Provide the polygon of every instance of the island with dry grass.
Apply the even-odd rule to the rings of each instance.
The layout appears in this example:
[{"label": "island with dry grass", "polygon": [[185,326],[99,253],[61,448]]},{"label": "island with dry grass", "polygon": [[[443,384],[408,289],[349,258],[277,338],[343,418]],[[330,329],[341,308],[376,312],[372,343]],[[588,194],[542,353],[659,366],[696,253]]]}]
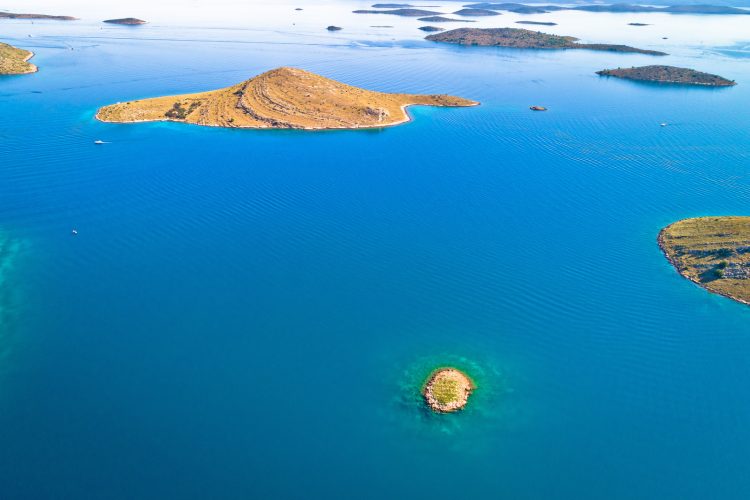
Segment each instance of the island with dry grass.
[{"label": "island with dry grass", "polygon": [[426,39],[431,41],[476,46],[487,46],[532,49],[587,49],[592,50],[643,54],[660,56],[667,55],[663,52],[636,48],[625,45],[609,44],[587,44],[579,43],[577,38],[570,36],[563,36],[516,28],[459,28],[441,33],[427,36]]},{"label": "island with dry grass", "polygon": [[602,76],[608,76],[639,81],[673,84],[721,87],[733,86],[737,83],[717,75],[702,72],[687,68],[661,65],[652,65],[642,67],[622,68],[603,70],[596,72]]},{"label": "island with dry grass", "polygon": [[720,217],[703,217],[680,220],[666,227],[658,234],[658,244],[668,260],[682,276],[709,291],[732,299],[750,306],[750,217],[742,216],[722,216]]},{"label": "island with dry grass", "polygon": [[39,70],[35,65],[28,62],[33,56],[33,52],[18,48],[4,43],[0,43],[0,75],[15,75],[33,73]]},{"label": "island with dry grass", "polygon": [[466,406],[469,397],[476,387],[472,380],[466,374],[455,368],[449,367],[444,367],[433,371],[428,378],[422,389],[422,393],[426,403],[432,410],[438,413],[451,413],[462,409]]},{"label": "island with dry grass", "polygon": [[282,67],[262,74],[234,86],[213,91],[132,101],[106,106],[98,110],[96,116],[100,121],[121,123],[159,121],[174,121],[209,126],[247,128],[305,129],[309,130],[374,128],[396,125],[410,120],[406,107],[416,105],[455,107],[474,106],[480,103],[467,99],[446,95],[427,95],[375,92],[344,84],[301,69]]}]

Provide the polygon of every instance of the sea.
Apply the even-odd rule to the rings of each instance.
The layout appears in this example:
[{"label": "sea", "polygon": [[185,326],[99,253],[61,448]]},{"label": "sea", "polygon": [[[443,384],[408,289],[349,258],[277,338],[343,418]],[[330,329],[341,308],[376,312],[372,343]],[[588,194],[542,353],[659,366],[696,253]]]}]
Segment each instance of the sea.
[{"label": "sea", "polygon": [[[666,57],[582,50],[549,51],[457,46],[426,41],[416,18],[350,12],[370,5],[359,0],[99,2],[11,1],[3,9],[77,16],[78,21],[0,20],[0,40],[33,51],[38,74],[0,78],[0,497],[7,499],[402,499],[750,499],[750,308],[697,287],[672,269],[655,242],[660,229],[680,218],[750,213],[750,17],[562,12],[526,16],[510,13],[442,27],[520,27],[518,19],[558,22],[532,29],[579,37],[583,42],[622,43],[670,53]],[[411,123],[389,128],[347,131],[240,130],[170,123],[107,124],[93,118],[98,107],[119,101],[224,88],[281,65],[297,67],[355,86],[386,92],[447,93],[482,102],[473,108],[410,107]],[[680,87],[599,77],[597,70],[665,63],[718,74],[738,82],[733,88]],[[419,392],[430,371],[443,365],[463,369],[478,385],[464,412],[440,416],[426,409]],[[102,24],[103,19],[129,16],[150,21],[137,27]],[[438,1],[428,10],[451,13],[462,3]]]}]

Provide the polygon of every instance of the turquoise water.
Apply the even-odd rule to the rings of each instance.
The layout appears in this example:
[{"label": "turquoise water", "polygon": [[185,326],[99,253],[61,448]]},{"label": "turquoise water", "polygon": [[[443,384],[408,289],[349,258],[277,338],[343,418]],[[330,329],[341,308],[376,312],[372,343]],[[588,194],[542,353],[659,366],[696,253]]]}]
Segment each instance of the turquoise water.
[{"label": "turquoise water", "polygon": [[[154,24],[141,31],[107,28],[83,21],[77,25],[6,23],[4,39],[35,50],[38,75],[0,79],[0,363],[0,481],[4,498],[625,498],[738,499],[750,496],[746,459],[750,443],[750,406],[745,395],[750,378],[750,308],[700,290],[677,275],[660,254],[654,238],[661,227],[680,218],[710,214],[746,214],[749,206],[750,62],[731,54],[727,33],[706,34],[700,47],[677,48],[666,62],[715,72],[741,82],[733,89],[683,89],[599,78],[593,72],[606,67],[648,64],[652,57],[579,51],[545,52],[435,46],[412,35],[392,38],[364,31],[337,36]],[[482,101],[481,107],[461,109],[412,108],[413,123],[385,130],[322,132],[225,130],[173,124],[112,125],[94,121],[96,107],[121,100],[218,88],[281,65],[298,66],[351,84],[384,91],[445,92]],[[430,369],[450,363],[469,371],[480,384],[467,411],[442,417],[425,412],[417,391]],[[531,104],[548,106],[547,114],[527,111]],[[372,25],[414,22],[375,18]]]}]

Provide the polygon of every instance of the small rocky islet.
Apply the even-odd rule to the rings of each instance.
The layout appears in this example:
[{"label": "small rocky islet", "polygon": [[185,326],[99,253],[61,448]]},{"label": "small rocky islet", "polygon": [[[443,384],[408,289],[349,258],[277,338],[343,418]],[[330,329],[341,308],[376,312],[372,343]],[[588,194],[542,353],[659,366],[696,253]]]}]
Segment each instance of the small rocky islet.
[{"label": "small rocky islet", "polygon": [[422,390],[422,394],[426,404],[433,411],[437,413],[452,413],[461,410],[467,405],[469,397],[476,388],[475,384],[468,375],[457,369],[452,367],[444,367],[435,370],[430,374],[423,386]]},{"label": "small rocky islet", "polygon": [[15,47],[4,43],[0,43],[0,75],[16,75],[33,73],[39,70],[35,65],[28,62],[34,55],[33,52]]},{"label": "small rocky islet", "polygon": [[297,68],[283,67],[262,74],[234,86],[209,92],[155,98],[119,103],[101,108],[95,116],[101,121],[123,123],[158,121],[171,121],[218,127],[267,129],[304,129],[308,130],[373,128],[401,124],[410,120],[405,107],[416,105],[451,107],[463,107],[479,105],[476,101],[442,94],[436,95],[381,93],[351,86]]},{"label": "small rocky islet", "polygon": [[685,219],[674,223],[661,230],[658,236],[658,244],[667,259],[682,276],[709,291],[745,304],[750,305],[750,216],[722,216],[720,217],[702,217]]},{"label": "small rocky islet", "polygon": [[597,74],[603,76],[620,78],[639,81],[669,84],[715,87],[727,87],[736,85],[735,81],[727,79],[717,75],[698,71],[689,68],[685,68],[663,65],[652,65],[640,67],[609,69],[598,71]]},{"label": "small rocky islet", "polygon": [[127,17],[129,18],[124,18],[104,20],[104,23],[121,25],[132,26],[142,25],[147,23],[147,21],[131,17]]},{"label": "small rocky islet", "polygon": [[574,37],[548,34],[540,32],[517,28],[460,28],[427,36],[427,40],[438,42],[475,46],[486,46],[516,48],[543,49],[582,49],[663,56],[668,54],[658,51],[635,48],[626,45],[608,44],[586,44],[578,43],[578,39]]}]

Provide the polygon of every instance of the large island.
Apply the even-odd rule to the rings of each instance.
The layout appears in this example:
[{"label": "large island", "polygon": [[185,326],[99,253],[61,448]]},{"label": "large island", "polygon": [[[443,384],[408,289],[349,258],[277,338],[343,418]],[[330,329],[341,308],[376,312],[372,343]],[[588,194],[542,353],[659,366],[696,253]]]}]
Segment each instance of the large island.
[{"label": "large island", "polygon": [[392,94],[371,91],[347,85],[297,68],[282,67],[262,74],[234,86],[209,92],[163,97],[119,103],[101,108],[96,115],[99,120],[107,122],[123,122],[171,121],[210,126],[245,128],[326,129],[352,129],[390,126],[410,121],[405,108],[412,105],[444,106],[457,107],[478,105],[475,101],[447,95]]},{"label": "large island", "polygon": [[750,305],[750,217],[734,216],[706,217],[686,219],[673,223],[659,232],[658,241],[660,247],[669,261],[682,276],[711,292],[722,295],[740,302]]},{"label": "large island", "polygon": [[12,75],[34,73],[39,69],[34,65],[28,62],[33,56],[33,52],[17,48],[7,44],[0,43],[0,75]]},{"label": "large island", "polygon": [[611,69],[598,71],[597,74],[604,76],[609,76],[626,79],[661,83],[705,86],[720,87],[733,86],[737,83],[717,75],[702,72],[687,68],[683,68],[663,65],[652,65],[651,66]]},{"label": "large island", "polygon": [[641,49],[624,45],[602,44],[587,44],[577,43],[577,38],[569,36],[561,36],[523,29],[513,28],[459,28],[442,33],[426,36],[427,40],[465,45],[506,47],[515,48],[548,49],[583,49],[645,54],[650,55],[667,55],[658,51]]},{"label": "large island", "polygon": [[0,12],[0,19],[19,19],[42,20],[62,20],[64,21],[77,20],[77,18],[71,16],[51,15],[42,14],[26,13],[22,13]]}]

